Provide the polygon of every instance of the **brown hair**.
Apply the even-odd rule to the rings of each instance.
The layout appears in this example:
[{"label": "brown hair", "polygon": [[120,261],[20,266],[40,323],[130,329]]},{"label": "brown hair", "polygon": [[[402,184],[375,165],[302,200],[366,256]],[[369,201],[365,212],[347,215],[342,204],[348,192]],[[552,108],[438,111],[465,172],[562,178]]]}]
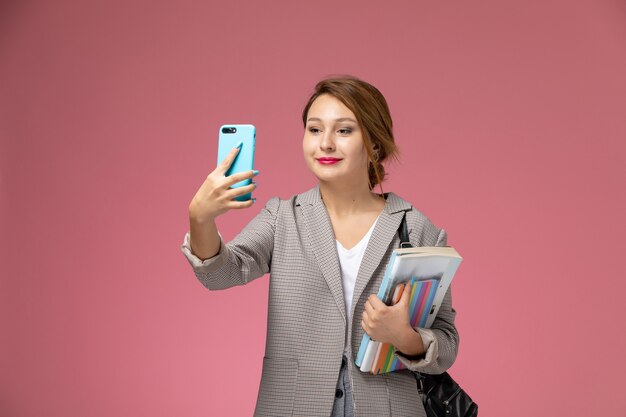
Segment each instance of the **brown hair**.
[{"label": "brown hair", "polygon": [[378,184],[382,188],[381,184],[385,177],[385,169],[382,163],[389,158],[397,159],[399,151],[395,143],[392,128],[392,120],[386,100],[377,88],[372,85],[353,76],[342,76],[334,78],[328,78],[318,82],[302,113],[303,122],[306,127],[308,112],[313,102],[321,95],[328,94],[336,98],[353,112],[362,131],[366,150],[370,164],[368,170],[370,190]]}]

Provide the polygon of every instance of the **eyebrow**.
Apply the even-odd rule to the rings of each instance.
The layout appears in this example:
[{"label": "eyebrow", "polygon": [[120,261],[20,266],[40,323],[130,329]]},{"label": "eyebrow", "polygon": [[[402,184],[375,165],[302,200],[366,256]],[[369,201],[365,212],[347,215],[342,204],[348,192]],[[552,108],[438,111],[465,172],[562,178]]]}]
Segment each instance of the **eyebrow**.
[{"label": "eyebrow", "polygon": [[[356,120],[353,119],[348,117],[343,117],[345,118],[339,118],[334,120],[337,122],[343,122],[347,121],[355,123],[357,123]],[[312,121],[318,121],[320,122],[323,121],[319,118],[313,117],[307,119],[307,122]]]}]

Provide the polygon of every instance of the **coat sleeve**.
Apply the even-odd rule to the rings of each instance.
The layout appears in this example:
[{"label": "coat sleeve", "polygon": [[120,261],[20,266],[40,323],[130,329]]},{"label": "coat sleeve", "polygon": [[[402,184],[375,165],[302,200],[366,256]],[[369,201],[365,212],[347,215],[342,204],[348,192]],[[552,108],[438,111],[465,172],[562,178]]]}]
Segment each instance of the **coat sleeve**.
[{"label": "coat sleeve", "polygon": [[[454,323],[456,312],[452,306],[452,296],[451,294],[452,286],[451,284],[445,295],[436,317],[430,329],[418,328],[414,329],[421,335],[426,351],[422,356],[410,357],[394,349],[395,356],[409,369],[413,371],[429,374],[440,374],[448,370],[454,362],[457,356],[459,339],[458,333]],[[437,246],[447,246],[447,235],[444,229],[439,229],[437,235],[436,242],[431,241],[424,244]]]},{"label": "coat sleeve", "polygon": [[274,197],[268,201],[265,206],[231,242],[225,244],[220,236],[220,248],[218,253],[210,259],[202,260],[193,254],[189,243],[190,237],[189,231],[185,235],[181,249],[191,266],[198,280],[209,290],[217,290],[229,288],[238,285],[243,285],[269,272],[271,267],[271,261],[274,244],[275,227],[280,198]]}]

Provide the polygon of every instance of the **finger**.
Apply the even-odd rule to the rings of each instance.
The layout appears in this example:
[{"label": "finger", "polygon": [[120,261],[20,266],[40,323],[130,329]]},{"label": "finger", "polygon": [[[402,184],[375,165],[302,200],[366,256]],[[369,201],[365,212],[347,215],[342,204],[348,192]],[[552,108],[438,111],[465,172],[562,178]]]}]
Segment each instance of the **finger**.
[{"label": "finger", "polygon": [[365,332],[369,336],[371,341],[375,341],[371,335],[371,333],[370,335],[371,330],[363,320],[361,322],[361,326],[362,328]]},{"label": "finger", "polygon": [[257,186],[255,182],[245,186],[233,188],[229,189],[225,194],[228,199],[232,199],[239,196],[252,192],[256,189]]},{"label": "finger", "polygon": [[364,320],[361,320],[361,326],[365,332],[369,334],[369,328]]},{"label": "finger", "polygon": [[257,200],[255,199],[254,198],[246,201],[239,201],[235,200],[231,201],[226,206],[230,209],[242,209],[251,207],[255,202]]},{"label": "finger", "polygon": [[376,310],[381,309],[386,307],[386,305],[379,299],[377,295],[373,294],[368,298],[368,300],[371,304],[374,310]]},{"label": "finger", "polygon": [[228,170],[236,158],[237,155],[242,146],[238,145],[231,149],[220,165],[220,170],[224,173]]},{"label": "finger", "polygon": [[248,170],[250,171],[245,171],[236,173],[226,177],[224,184],[225,185],[229,187],[241,181],[254,178],[257,174],[258,176],[259,171],[255,170]]},{"label": "finger", "polygon": [[410,299],[410,295],[412,291],[412,287],[410,283],[405,283],[403,291],[401,297],[399,301],[400,304],[404,304],[408,303]]}]

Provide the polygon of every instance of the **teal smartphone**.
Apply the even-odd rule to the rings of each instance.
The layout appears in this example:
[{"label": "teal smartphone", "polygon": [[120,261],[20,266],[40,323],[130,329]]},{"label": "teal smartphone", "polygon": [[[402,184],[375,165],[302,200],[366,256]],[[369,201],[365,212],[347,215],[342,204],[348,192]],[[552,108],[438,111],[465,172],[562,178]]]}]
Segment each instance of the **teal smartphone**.
[{"label": "teal smartphone", "polygon": [[[242,142],[242,146],[233,163],[224,175],[229,176],[236,173],[254,169],[254,159],[256,135],[256,129],[254,125],[248,124],[231,124],[221,126],[219,131],[218,152],[218,165],[223,161],[231,150],[240,142]],[[252,180],[248,179],[234,184],[230,188],[236,188],[250,184]],[[251,192],[234,198],[238,201],[246,201],[251,199]]]}]

